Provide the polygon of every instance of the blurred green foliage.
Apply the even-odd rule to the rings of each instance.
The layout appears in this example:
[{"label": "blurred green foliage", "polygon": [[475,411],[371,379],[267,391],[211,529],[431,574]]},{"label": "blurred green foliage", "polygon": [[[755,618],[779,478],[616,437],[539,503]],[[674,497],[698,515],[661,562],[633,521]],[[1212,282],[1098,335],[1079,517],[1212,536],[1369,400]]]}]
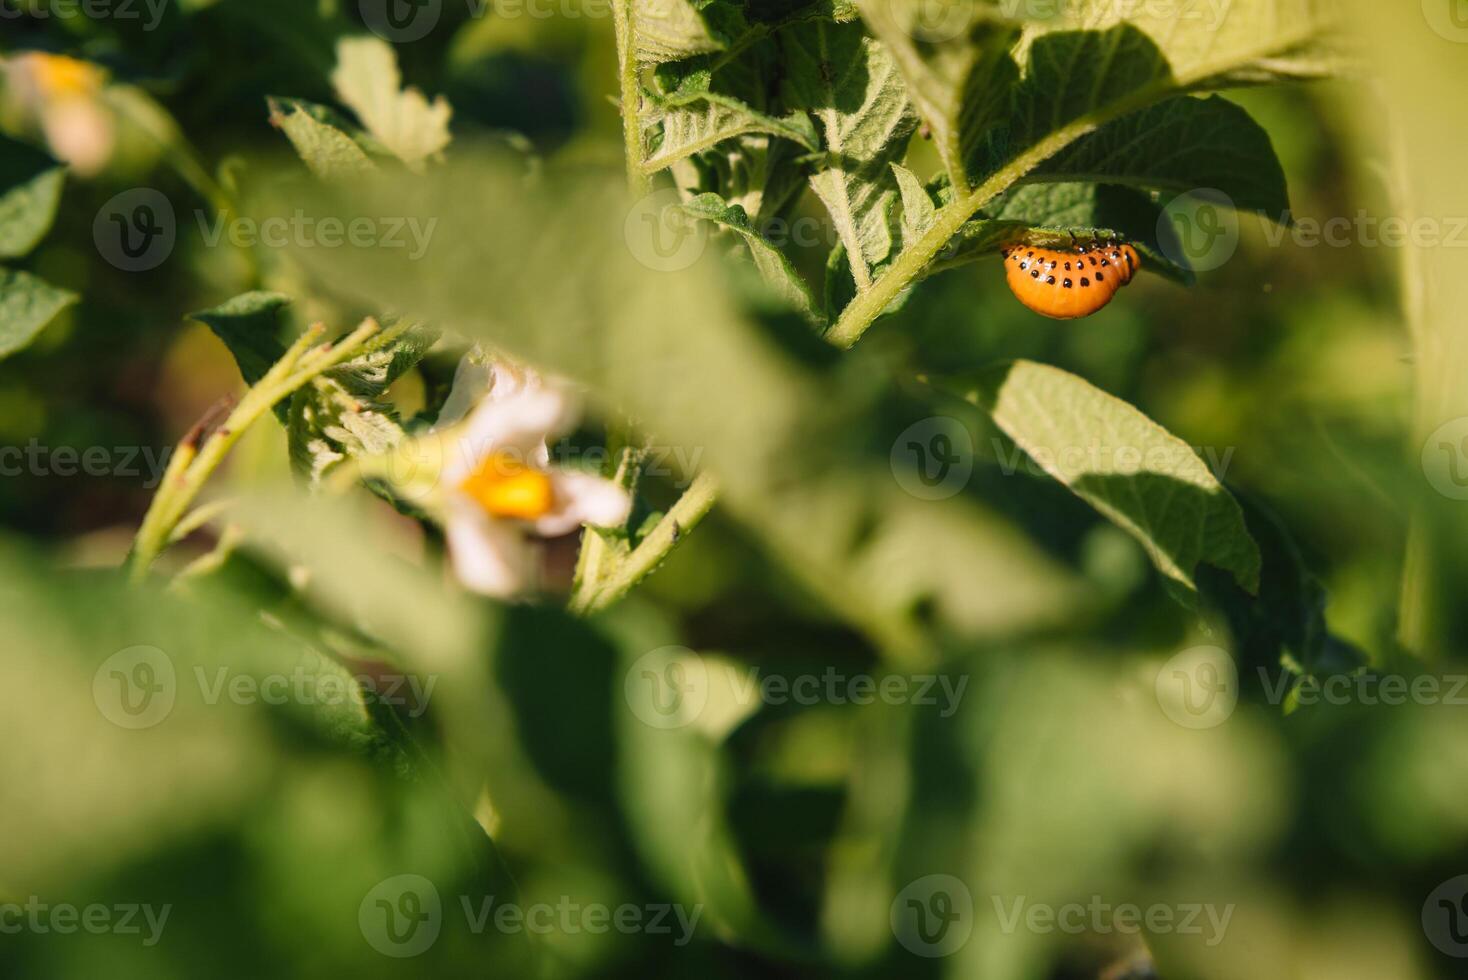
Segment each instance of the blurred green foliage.
[{"label": "blurred green foliage", "polygon": [[[1137,936],[1006,926],[1012,907],[1092,903],[1231,910],[1223,933],[1149,929],[1144,942],[1163,978],[1408,978],[1456,975],[1425,923],[1435,889],[1468,869],[1468,690],[1399,706],[1278,697],[1281,657],[1326,675],[1463,676],[1468,549],[1462,507],[1423,479],[1422,440],[1462,406],[1464,251],[1317,244],[1240,214],[1238,253],[1189,287],[1149,275],[1089,321],[1045,321],[1011,300],[992,261],[934,275],[848,354],[830,350],[750,272],[714,253],[674,276],[646,268],[627,248],[611,21],[570,0],[542,20],[445,1],[435,30],[396,49],[406,82],[453,105],[453,150],[428,180],[394,170],[351,185],[310,182],[271,119],[269,96],[333,106],[337,39],[365,30],[357,3],[199,0],[163,6],[160,20],[6,17],[0,57],[38,49],[90,59],[132,94],[107,168],[67,179],[51,234],[5,262],[79,298],[0,368],[0,442],[25,462],[0,481],[0,595],[9,693],[0,728],[0,974],[43,977],[340,976],[811,976],[1091,977],[1138,952]],[[292,295],[283,332],[401,309],[586,384],[598,421],[613,429],[627,413],[721,476],[721,505],[630,599],[588,620],[544,602],[508,605],[466,598],[433,570],[441,541],[377,502],[311,499],[289,483],[286,435],[269,419],[238,448],[222,481],[245,544],[209,574],[129,589],[114,573],[179,437],[242,378],[223,343],[190,316],[256,287]],[[1057,365],[1139,408],[1212,462],[1260,549],[1262,594],[1248,596],[1250,562],[1198,570],[1199,597],[1154,568],[1143,545],[1014,454],[1020,435],[940,385],[1012,360]],[[1239,93],[1284,164],[1294,218],[1461,216],[1462,50],[1418,20],[1367,13],[1379,76]],[[244,214],[398,214],[438,221],[423,261],[373,248],[248,250],[206,242],[221,196]],[[175,202],[179,244],[156,270],[125,272],[97,250],[93,224],[107,200],[144,185]],[[909,427],[940,415],[968,433],[976,450],[972,478],[952,500],[922,501],[893,480],[892,446]],[[1216,728],[1177,725],[1158,688],[1175,655],[1200,646],[1230,648],[1241,666],[1237,708]],[[898,922],[909,894],[931,908],[935,875],[954,876],[970,894],[962,940],[940,957]],[[439,346],[389,392],[405,425],[444,396],[461,347]],[[779,697],[750,686],[828,677],[930,685],[927,698]],[[1399,643],[1408,526],[1430,543],[1410,589],[1431,613],[1416,657]],[[662,715],[659,681],[698,692],[690,716]],[[830,251],[826,238],[790,258],[814,282]],[[645,507],[672,503],[680,473],[652,482]],[[98,927],[66,930],[64,909],[103,909]],[[208,530],[184,545],[172,571],[216,540]],[[94,473],[60,451],[106,450]]]}]

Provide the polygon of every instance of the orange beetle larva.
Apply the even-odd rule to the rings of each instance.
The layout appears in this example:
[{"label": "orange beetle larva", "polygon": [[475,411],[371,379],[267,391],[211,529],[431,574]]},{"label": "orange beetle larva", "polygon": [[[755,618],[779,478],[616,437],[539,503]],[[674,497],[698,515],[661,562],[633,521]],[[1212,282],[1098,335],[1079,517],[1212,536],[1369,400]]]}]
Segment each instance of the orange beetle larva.
[{"label": "orange beetle larva", "polygon": [[1079,246],[1069,249],[1047,249],[1016,245],[1002,249],[1008,284],[1015,295],[1027,308],[1045,316],[1058,319],[1073,319],[1087,316],[1104,307],[1118,290],[1129,282],[1141,263],[1136,250],[1129,244],[1104,243],[1093,247]]}]

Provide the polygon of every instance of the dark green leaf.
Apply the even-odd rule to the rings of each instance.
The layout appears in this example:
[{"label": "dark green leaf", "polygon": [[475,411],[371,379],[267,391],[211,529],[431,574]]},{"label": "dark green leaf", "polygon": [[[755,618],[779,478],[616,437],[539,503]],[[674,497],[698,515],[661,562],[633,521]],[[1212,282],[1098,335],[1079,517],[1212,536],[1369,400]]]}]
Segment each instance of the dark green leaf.
[{"label": "dark green leaf", "polygon": [[1279,220],[1290,209],[1285,177],[1267,133],[1240,107],[1216,95],[1205,98],[1177,97],[1123,117],[1080,139],[1030,173],[1025,180],[1090,181],[1110,183],[1175,194],[1204,188],[1223,192],[1237,209],[1258,212]]},{"label": "dark green leaf", "polygon": [[755,228],[751,226],[748,216],[741,207],[728,205],[715,194],[704,194],[683,205],[683,211],[695,217],[705,219],[735,232],[743,238],[754,262],[765,282],[813,325],[821,326],[824,322],[808,286],[783,253]]},{"label": "dark green leaf", "polygon": [[6,357],[28,346],[49,323],[68,306],[77,301],[77,295],[53,286],[38,278],[27,273],[0,268],[0,358]]},{"label": "dark green leaf", "polygon": [[65,168],[44,154],[22,143],[0,136],[0,258],[13,259],[26,255],[39,243],[53,223],[65,180]]}]

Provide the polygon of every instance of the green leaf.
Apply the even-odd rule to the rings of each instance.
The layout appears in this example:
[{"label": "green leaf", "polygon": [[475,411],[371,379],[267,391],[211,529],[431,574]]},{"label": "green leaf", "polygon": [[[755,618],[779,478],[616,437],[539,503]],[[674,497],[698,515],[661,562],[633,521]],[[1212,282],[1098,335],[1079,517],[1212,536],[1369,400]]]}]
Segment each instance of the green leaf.
[{"label": "green leaf", "polygon": [[905,79],[912,102],[926,125],[952,185],[966,193],[969,181],[969,159],[976,153],[984,127],[1002,114],[1019,71],[1009,53],[1018,37],[1018,29],[1001,19],[993,8],[976,0],[958,0],[941,9],[943,21],[960,28],[952,38],[937,34],[929,40],[921,24],[933,9],[925,0],[862,0],[859,4],[864,20],[892,54]]},{"label": "green leaf", "polygon": [[391,344],[367,351],[319,377],[292,397],[286,425],[292,459],[311,485],[315,485],[329,467],[349,457],[384,454],[407,436],[394,408],[379,399],[390,385],[420,361],[436,338],[424,330],[410,331]]},{"label": "green leaf", "polygon": [[310,485],[316,485],[330,467],[351,456],[383,454],[396,446],[406,435],[394,411],[373,399],[353,395],[339,380],[324,376],[297,392],[291,399],[287,424],[288,446],[294,464]]},{"label": "green leaf", "polygon": [[690,215],[707,220],[736,232],[744,239],[754,262],[764,280],[784,299],[814,325],[821,326],[824,322],[809,287],[782,252],[750,224],[749,218],[742,207],[729,205],[716,194],[703,194],[681,206],[683,211]]},{"label": "green leaf", "polygon": [[1193,282],[1193,270],[1180,262],[1185,255],[1171,222],[1163,220],[1164,212],[1151,197],[1129,188],[1103,184],[1077,183],[1025,184],[1001,195],[961,228],[928,270],[928,274],[957,266],[998,251],[1004,245],[1017,242],[1040,247],[1057,248],[1114,238],[1132,242],[1144,259],[1143,268],[1187,284]]},{"label": "green leaf", "polygon": [[1237,209],[1258,212],[1279,220],[1290,209],[1285,178],[1267,132],[1240,107],[1216,95],[1207,98],[1181,97],[1163,102],[1111,122],[1074,143],[1027,175],[1025,180],[1098,181],[1175,194],[1205,188],[1223,191]]},{"label": "green leaf", "polygon": [[793,204],[807,185],[807,166],[800,146],[793,142],[763,134],[748,134],[725,143],[715,149],[679,161],[669,170],[685,200],[706,193],[717,193],[731,206],[736,204],[744,209],[756,227],[767,227]]},{"label": "green leaf", "polygon": [[[648,150],[643,169],[651,174],[687,157],[710,149],[722,141],[748,134],[762,133],[785,138],[813,151],[819,148],[819,138],[807,114],[797,111],[779,118],[769,114],[765,86],[772,73],[760,75],[758,68],[769,64],[768,57],[755,61],[755,52],[769,52],[768,45],[749,51],[716,77],[706,67],[679,78],[676,87],[664,94],[647,93],[643,119],[648,124]],[[729,80],[729,69],[748,65],[754,78]]]},{"label": "green leaf", "polygon": [[1285,664],[1317,677],[1349,672],[1368,664],[1367,655],[1349,642],[1331,633],[1326,620],[1328,597],[1319,579],[1307,567],[1297,545],[1279,519],[1259,502],[1239,494],[1239,498],[1250,533],[1258,544],[1262,557],[1259,594],[1250,596],[1222,570],[1205,568],[1198,573],[1199,590],[1228,621],[1234,649],[1242,667],[1274,670]]},{"label": "green leaf", "polygon": [[847,253],[857,290],[864,290],[872,280],[873,269],[889,257],[900,232],[893,226],[898,190],[890,164],[900,161],[918,121],[906,97],[905,87],[891,55],[856,24],[839,25],[817,22],[792,26],[780,35],[787,57],[786,103],[810,110],[821,126],[826,157],[811,183],[831,217]]},{"label": "green leaf", "polygon": [[898,184],[902,203],[902,219],[903,237],[905,241],[915,239],[927,230],[934,222],[936,211],[932,198],[914,173],[899,164],[893,163],[892,169]]},{"label": "green leaf", "polygon": [[637,59],[642,64],[658,64],[724,50],[729,44],[729,36],[721,28],[737,23],[738,11],[720,1],[697,3],[686,0],[629,0],[633,5]]},{"label": "green leaf", "polygon": [[297,100],[271,97],[268,101],[271,124],[282,130],[311,171],[323,179],[348,178],[372,171],[375,167],[361,146],[346,132],[329,121],[330,114],[325,108]]},{"label": "green leaf", "polygon": [[1078,0],[1062,5],[1063,16],[1052,23],[1051,29],[1081,28],[1091,30],[1112,28],[1125,21],[1151,37],[1171,68],[1172,75],[1189,91],[1236,87],[1240,85],[1324,77],[1338,68],[1339,59],[1331,47],[1341,7],[1330,0],[1236,0],[1204,10],[1197,4],[1120,4],[1107,0]]},{"label": "green leaf", "polygon": [[77,301],[78,297],[69,291],[57,288],[28,273],[0,268],[0,358],[7,357],[28,346],[47,325],[68,306]]},{"label": "green leaf", "polygon": [[22,143],[0,136],[0,258],[13,259],[26,255],[40,242],[54,221],[65,179],[65,168],[46,155]]},{"label": "green leaf", "polygon": [[1164,575],[1194,591],[1200,563],[1231,572],[1238,584],[1252,593],[1258,590],[1261,561],[1259,550],[1248,530],[1240,506],[1214,476],[1200,457],[1187,445],[1127,403],[1058,368],[1020,360],[971,381],[939,382],[990,412],[997,425],[1044,470],[1138,540]]},{"label": "green leaf", "polygon": [[403,89],[395,52],[389,44],[373,37],[343,39],[338,45],[338,66],[330,77],[340,99],[353,110],[370,133],[415,172],[421,171],[426,161],[439,155],[451,140],[448,125],[452,112],[448,103],[440,96],[431,103],[415,88]]},{"label": "green leaf", "polygon": [[283,294],[257,291],[243,294],[211,309],[192,314],[189,318],[206,324],[224,343],[233,355],[247,385],[254,385],[286,351],[281,338],[283,313],[292,301]]}]

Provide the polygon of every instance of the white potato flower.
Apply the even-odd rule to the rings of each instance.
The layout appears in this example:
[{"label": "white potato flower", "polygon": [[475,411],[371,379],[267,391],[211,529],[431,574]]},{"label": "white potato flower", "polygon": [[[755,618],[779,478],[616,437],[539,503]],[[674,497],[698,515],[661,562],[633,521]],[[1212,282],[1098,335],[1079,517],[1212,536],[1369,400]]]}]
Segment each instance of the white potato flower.
[{"label": "white potato flower", "polygon": [[28,126],[35,126],[43,133],[53,155],[84,176],[93,176],[103,169],[111,157],[116,139],[113,115],[102,99],[106,81],[104,70],[90,62],[43,52],[27,52],[0,60],[5,84],[6,103],[12,112],[18,112]]},{"label": "white potato flower", "polygon": [[497,363],[492,370],[489,391],[463,422],[435,433],[442,438],[441,505],[453,570],[466,588],[493,597],[511,597],[534,587],[539,560],[537,540],[570,533],[585,524],[610,528],[626,522],[633,502],[626,490],[603,477],[550,465],[548,439],[569,429],[576,422],[576,407],[567,388],[530,372]]}]

